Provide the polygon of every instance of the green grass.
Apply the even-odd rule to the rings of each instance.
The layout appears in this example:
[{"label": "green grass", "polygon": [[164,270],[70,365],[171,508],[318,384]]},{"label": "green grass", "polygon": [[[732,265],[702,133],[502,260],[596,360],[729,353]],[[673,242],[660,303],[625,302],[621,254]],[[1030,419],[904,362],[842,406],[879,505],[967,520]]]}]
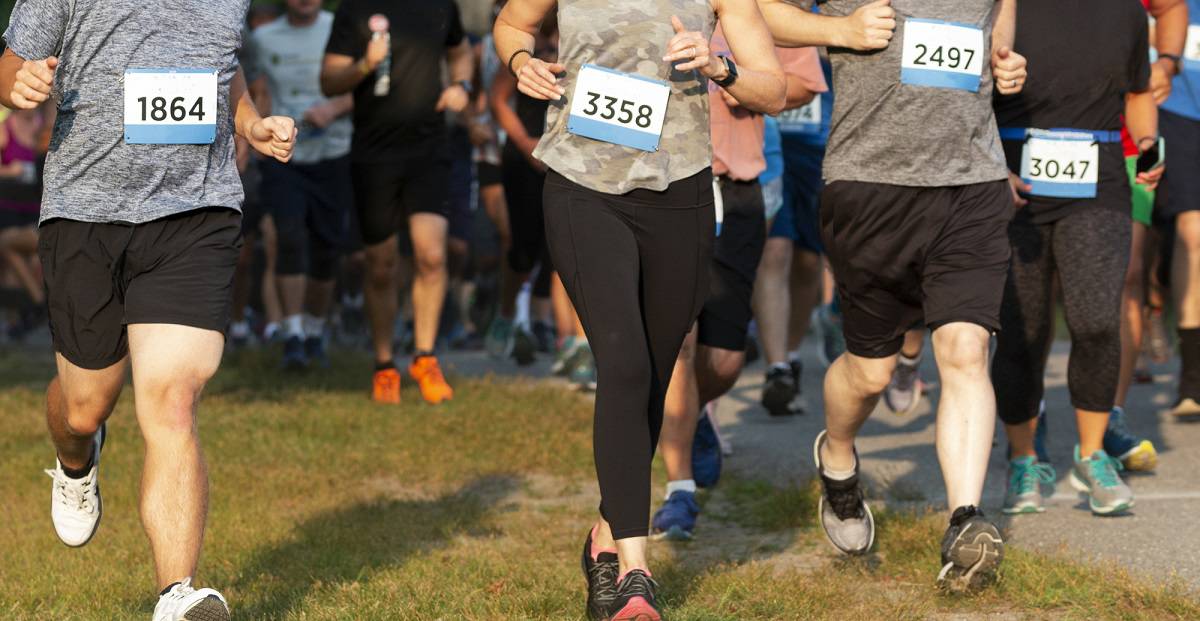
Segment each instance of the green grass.
[{"label": "green grass", "polygon": [[[591,461],[589,400],[550,384],[510,380],[458,378],[456,401],[443,408],[425,406],[408,386],[402,408],[375,407],[364,398],[368,367],[357,359],[339,359],[338,371],[289,380],[267,358],[230,359],[205,395],[200,425],[213,480],[209,531],[198,583],[217,586],[230,598],[237,619],[470,619],[582,619],[583,587],[577,560],[582,534],[594,516],[597,499]],[[1200,618],[1200,604],[1177,584],[1152,585],[1119,570],[1013,549],[994,588],[971,596],[946,596],[932,588],[943,518],[933,514],[880,510],[877,552],[863,559],[835,559],[815,524],[815,487],[806,484],[783,490],[760,481],[730,477],[704,498],[705,512],[695,544],[652,546],[653,563],[670,620],[713,620],[858,618],[921,619],[942,614],[1005,612],[1028,618]],[[0,500],[0,619],[146,619],[155,602],[149,554],[136,511],[141,444],[128,394],[118,404],[104,461],[105,517],[95,541],[81,550],[69,550],[56,541],[47,514],[48,481],[40,470],[53,462],[42,419],[42,387],[51,370],[46,355],[25,353],[0,354]]]}]

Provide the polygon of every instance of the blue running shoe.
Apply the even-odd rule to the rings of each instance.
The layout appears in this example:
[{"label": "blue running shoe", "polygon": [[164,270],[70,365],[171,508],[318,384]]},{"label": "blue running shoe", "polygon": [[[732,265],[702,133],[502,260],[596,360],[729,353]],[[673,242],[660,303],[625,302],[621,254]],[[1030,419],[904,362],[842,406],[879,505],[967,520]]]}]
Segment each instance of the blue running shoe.
[{"label": "blue running shoe", "polygon": [[709,417],[708,407],[702,409],[693,440],[692,455],[692,462],[693,478],[699,488],[710,488],[716,485],[720,478],[723,462],[723,458],[720,443]]},{"label": "blue running shoe", "polygon": [[1155,447],[1151,441],[1134,435],[1129,431],[1123,408],[1118,406],[1112,409],[1103,441],[1104,452],[1119,459],[1126,470],[1135,471],[1151,471],[1157,466],[1157,455]]},{"label": "blue running shoe", "polygon": [[693,537],[694,528],[700,509],[695,499],[694,492],[681,491],[674,492],[654,515],[652,521],[652,527],[655,539],[665,539],[671,541],[690,541]]},{"label": "blue running shoe", "polygon": [[298,336],[291,336],[284,342],[283,369],[290,371],[302,371],[307,369],[309,364],[308,358],[305,352],[305,344],[303,339]]}]

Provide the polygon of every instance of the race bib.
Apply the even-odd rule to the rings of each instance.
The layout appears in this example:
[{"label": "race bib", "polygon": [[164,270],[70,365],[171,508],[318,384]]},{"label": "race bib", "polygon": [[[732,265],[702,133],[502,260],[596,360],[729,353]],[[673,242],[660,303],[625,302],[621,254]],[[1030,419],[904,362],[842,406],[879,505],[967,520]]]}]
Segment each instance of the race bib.
[{"label": "race bib", "polygon": [[1190,61],[1194,63],[1200,62],[1200,25],[1189,25],[1187,35],[1184,51],[1182,56],[1186,61]]},{"label": "race bib", "polygon": [[818,134],[822,132],[822,113],[821,98],[819,94],[809,103],[804,106],[782,112],[777,118],[782,132],[791,133]]},{"label": "race bib", "polygon": [[208,69],[140,69],[127,69],[124,75],[124,122],[126,144],[211,144],[216,138],[218,80],[217,70]]},{"label": "race bib", "polygon": [[978,93],[983,65],[986,61],[983,32],[980,28],[941,21],[909,18],[905,24],[902,56],[901,83],[930,87],[959,89]]},{"label": "race bib", "polygon": [[1095,198],[1098,177],[1099,149],[1094,137],[1090,133],[1062,131],[1031,130],[1023,149],[1020,178],[1032,187],[1031,194],[1035,196],[1062,198]]},{"label": "race bib", "polygon": [[582,66],[577,78],[568,119],[568,131],[576,135],[646,151],[657,151],[661,136],[670,95],[670,85],[664,82],[589,64]]}]

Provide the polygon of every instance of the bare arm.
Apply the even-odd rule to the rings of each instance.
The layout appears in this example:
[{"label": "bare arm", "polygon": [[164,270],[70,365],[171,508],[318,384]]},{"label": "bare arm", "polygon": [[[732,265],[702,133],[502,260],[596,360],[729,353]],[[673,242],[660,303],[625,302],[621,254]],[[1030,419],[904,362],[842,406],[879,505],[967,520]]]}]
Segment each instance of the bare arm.
[{"label": "bare arm", "polygon": [[493,31],[498,58],[518,76],[518,89],[529,96],[546,100],[558,100],[565,91],[557,84],[557,75],[566,69],[563,65],[556,63],[547,63],[532,56],[536,40],[536,34],[543,19],[555,8],[556,0],[510,0],[503,8],[497,18]]},{"label": "bare arm", "polygon": [[[774,114],[783,110],[786,103],[787,85],[769,30],[764,22],[755,0],[717,0],[716,7],[720,24],[738,66],[739,76],[735,83],[726,89],[742,106],[753,111]],[[718,60],[720,73],[725,71],[724,64]],[[722,78],[721,73],[714,77]]]},{"label": "bare arm", "polygon": [[860,8],[849,16],[835,17],[816,14],[782,0],[756,0],[777,45],[784,47],[830,46],[861,50],[886,49],[896,27],[894,10],[890,6],[891,0],[876,0]]},{"label": "bare arm", "polygon": [[815,98],[817,94],[808,88],[806,81],[795,76],[787,75],[786,80],[787,85],[786,90],[786,103],[784,109],[788,110],[801,107],[808,104]]},{"label": "bare arm", "polygon": [[338,54],[325,54],[320,77],[321,88],[324,96],[331,97],[349,93],[355,89],[374,69],[365,59],[356,60],[352,57]]},{"label": "bare arm", "polygon": [[1000,4],[992,31],[992,49],[997,50],[1003,48],[1013,49],[1015,40],[1016,28],[1017,0],[999,0]]},{"label": "bare arm", "polygon": [[270,114],[273,104],[266,77],[262,75],[248,85],[251,98],[260,114]]},{"label": "bare arm", "polygon": [[258,152],[284,162],[290,161],[295,142],[296,132],[294,120],[287,117],[276,116],[264,118],[260,115],[250,95],[242,69],[239,67],[230,87],[230,102],[234,109],[234,124],[235,134],[243,138]]},{"label": "bare arm", "polygon": [[1027,76],[1027,60],[1013,48],[1015,40],[1017,0],[998,0],[1000,4],[992,32],[991,62],[992,74],[996,91],[1004,96],[1018,93],[1022,90]]},{"label": "bare arm", "polygon": [[59,61],[55,56],[44,59],[27,60],[18,56],[8,48],[0,58],[0,104],[13,109],[33,109],[50,98],[55,72]]},{"label": "bare arm", "polygon": [[474,56],[469,42],[465,39],[459,44],[447,50],[447,62],[451,83],[442,93],[435,107],[439,111],[449,110],[456,113],[462,113],[470,104],[470,93],[463,87],[462,83],[471,81],[474,73]]},{"label": "bare arm", "polygon": [[[1175,57],[1182,56],[1186,41],[1189,21],[1188,6],[1185,0],[1151,0],[1149,10],[1156,20],[1154,47],[1159,53]],[[1156,103],[1161,104],[1170,96],[1173,77],[1178,74],[1181,68],[1176,59],[1160,56],[1151,67],[1151,89]]]}]

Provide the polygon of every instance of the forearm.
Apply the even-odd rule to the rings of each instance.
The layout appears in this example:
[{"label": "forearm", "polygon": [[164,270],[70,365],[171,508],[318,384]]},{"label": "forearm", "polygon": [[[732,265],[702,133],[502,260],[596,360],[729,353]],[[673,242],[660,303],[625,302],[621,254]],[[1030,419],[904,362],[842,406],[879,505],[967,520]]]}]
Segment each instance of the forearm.
[{"label": "forearm", "polygon": [[13,110],[17,107],[11,99],[14,85],[16,81],[16,75],[23,65],[26,60],[15,55],[10,49],[5,49],[2,57],[0,57],[0,103]]},{"label": "forearm", "polygon": [[515,79],[507,74],[498,73],[493,84],[489,97],[493,116],[499,127],[505,131],[510,141],[518,146],[531,140],[523,125],[510,104],[511,99],[516,91]]},{"label": "forearm", "polygon": [[[507,70],[518,70],[523,63],[530,58],[536,42],[534,32],[526,32],[501,20],[497,19],[493,32],[498,59],[507,64]],[[531,53],[522,55],[514,60],[513,55],[522,50]]]},{"label": "forearm", "polygon": [[1150,12],[1156,18],[1154,46],[1159,54],[1167,54],[1175,56],[1181,56],[1184,50],[1189,22],[1187,2],[1181,0],[1151,1]]},{"label": "forearm", "polygon": [[253,125],[259,122],[262,118],[249,93],[243,71],[239,68],[231,84],[230,91],[230,100],[235,109],[234,125],[236,135],[246,138],[251,136],[250,130]]},{"label": "forearm", "polygon": [[801,47],[816,46],[847,47],[846,29],[850,26],[846,17],[834,17],[816,14],[781,0],[758,0],[759,8],[775,40],[775,44],[781,47]]},{"label": "forearm", "polygon": [[786,101],[784,109],[792,109],[801,107],[808,104],[815,98],[817,94],[808,88],[804,80],[798,78],[790,75],[786,75]]},{"label": "forearm", "polygon": [[1125,109],[1126,125],[1134,142],[1140,149],[1144,149],[1150,141],[1158,137],[1158,111],[1151,90],[1139,93],[1131,93],[1126,96],[1126,105]]},{"label": "forearm", "polygon": [[759,71],[739,68],[739,77],[735,83],[726,89],[738,102],[741,106],[751,111],[767,114],[777,114],[785,108],[786,102],[786,84],[781,75],[768,71]]},{"label": "forearm", "polygon": [[1016,27],[1017,0],[999,0],[1000,4],[992,30],[992,49],[996,50],[1006,47],[1012,50],[1015,42]]},{"label": "forearm", "polygon": [[332,98],[329,102],[336,118],[340,118],[351,114],[354,108],[354,103],[353,96],[349,94],[345,94]]},{"label": "forearm", "polygon": [[450,49],[447,56],[447,61],[451,83],[456,84],[463,82],[471,82],[474,74],[474,60],[470,45],[464,40],[460,45]]},{"label": "forearm", "polygon": [[327,55],[321,72],[320,81],[323,94],[328,97],[334,97],[352,92],[371,72],[366,63],[365,58],[356,60],[345,56],[339,56]]}]

